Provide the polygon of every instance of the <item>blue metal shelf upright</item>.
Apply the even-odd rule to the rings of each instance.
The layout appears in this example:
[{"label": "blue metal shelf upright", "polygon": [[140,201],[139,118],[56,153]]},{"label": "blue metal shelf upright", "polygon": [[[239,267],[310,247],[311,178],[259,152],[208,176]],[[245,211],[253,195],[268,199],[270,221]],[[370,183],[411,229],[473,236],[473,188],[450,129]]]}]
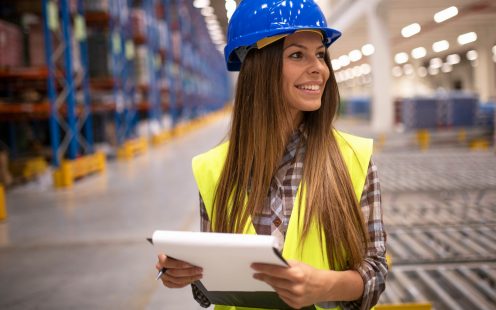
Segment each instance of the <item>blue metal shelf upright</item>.
[{"label": "blue metal shelf upright", "polygon": [[[63,158],[76,159],[79,155],[93,153],[93,142],[91,118],[90,99],[88,85],[87,56],[85,25],[83,14],[82,0],[77,0],[77,8],[71,13],[70,0],[43,0],[42,5],[46,61],[48,68],[48,94],[50,105],[50,115],[49,120],[52,155],[52,164],[58,168]],[[77,39],[79,47],[80,65],[75,69],[76,58],[72,38]],[[77,93],[82,93],[81,109],[78,109]],[[81,111],[78,118],[78,110]]]},{"label": "blue metal shelf upright", "polygon": [[160,90],[161,72],[162,62],[160,54],[160,41],[158,29],[158,21],[156,12],[158,3],[156,0],[144,0],[143,4],[147,21],[147,39],[146,39],[148,54],[148,66],[149,76],[148,99],[150,106],[149,111],[149,122],[157,124],[161,131],[163,128]]},{"label": "blue metal shelf upright", "polygon": [[169,111],[171,118],[173,127],[178,123],[179,119],[178,97],[179,93],[178,89],[180,81],[180,69],[174,54],[174,48],[179,49],[179,55],[180,53],[180,46],[176,47],[174,45],[173,35],[178,35],[179,27],[179,23],[177,13],[178,8],[177,1],[179,0],[162,0],[165,11],[165,18],[169,30],[169,34],[167,39],[168,43],[168,50],[166,54],[166,75],[168,80],[169,90]]},{"label": "blue metal shelf upright", "polygon": [[137,112],[135,95],[136,87],[134,79],[134,70],[135,48],[132,36],[129,7],[131,6],[131,0],[109,0],[110,11],[109,26],[110,34],[109,49],[112,67],[112,75],[114,83],[113,90],[115,105],[115,117],[117,144],[120,146],[127,140],[136,136]]}]

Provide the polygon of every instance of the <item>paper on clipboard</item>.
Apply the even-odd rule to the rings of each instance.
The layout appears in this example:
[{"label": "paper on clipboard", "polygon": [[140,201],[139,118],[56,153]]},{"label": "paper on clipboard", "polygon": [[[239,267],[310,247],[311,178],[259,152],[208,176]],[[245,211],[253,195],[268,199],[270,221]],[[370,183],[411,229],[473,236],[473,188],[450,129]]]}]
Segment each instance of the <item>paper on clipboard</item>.
[{"label": "paper on clipboard", "polygon": [[243,292],[274,291],[268,284],[253,278],[254,270],[249,266],[253,263],[264,263],[282,266],[288,265],[275,250],[276,238],[272,236],[260,235],[192,232],[176,231],[157,231],[153,232],[152,241],[153,245],[160,253],[164,253],[169,256],[203,268],[203,277],[200,282],[210,291],[238,291]]}]

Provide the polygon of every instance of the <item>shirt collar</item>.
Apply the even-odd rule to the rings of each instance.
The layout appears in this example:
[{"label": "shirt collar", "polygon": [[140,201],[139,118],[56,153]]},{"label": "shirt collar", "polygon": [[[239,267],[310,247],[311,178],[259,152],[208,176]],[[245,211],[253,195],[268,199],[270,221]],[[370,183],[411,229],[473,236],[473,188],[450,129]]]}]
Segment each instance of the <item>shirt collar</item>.
[{"label": "shirt collar", "polygon": [[284,165],[290,161],[296,160],[295,159],[295,158],[298,152],[299,147],[303,146],[299,144],[303,141],[301,140],[305,138],[305,134],[304,125],[302,124],[296,128],[291,135],[286,146],[281,164],[281,166]]}]

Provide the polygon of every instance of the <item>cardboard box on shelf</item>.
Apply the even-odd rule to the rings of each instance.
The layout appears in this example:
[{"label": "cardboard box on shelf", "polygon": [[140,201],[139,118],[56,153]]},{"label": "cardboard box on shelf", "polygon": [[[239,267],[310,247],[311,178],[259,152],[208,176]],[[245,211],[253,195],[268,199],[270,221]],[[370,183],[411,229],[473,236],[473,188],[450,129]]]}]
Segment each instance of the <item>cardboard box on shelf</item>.
[{"label": "cardboard box on shelf", "polygon": [[22,65],[22,54],[23,56],[22,47],[22,34],[21,29],[17,26],[6,21],[0,20],[0,68],[5,67],[17,67]]}]

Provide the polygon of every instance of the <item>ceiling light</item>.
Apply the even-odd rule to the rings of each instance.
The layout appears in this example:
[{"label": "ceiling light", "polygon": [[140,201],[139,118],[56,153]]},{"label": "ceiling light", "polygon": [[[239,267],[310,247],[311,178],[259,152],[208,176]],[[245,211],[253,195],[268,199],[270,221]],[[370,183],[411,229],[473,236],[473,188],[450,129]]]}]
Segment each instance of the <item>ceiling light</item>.
[{"label": "ceiling light", "polygon": [[402,64],[407,62],[409,58],[407,53],[403,52],[399,53],[397,53],[394,58],[396,63],[398,64]]},{"label": "ceiling light", "polygon": [[224,39],[223,35],[221,34],[215,34],[211,33],[210,36],[213,39],[211,40],[218,41],[223,41]]},{"label": "ceiling light", "polygon": [[351,78],[347,75],[346,71],[341,71],[341,75],[342,81],[346,81],[350,79]]},{"label": "ceiling light", "polygon": [[229,12],[231,11],[234,12],[237,6],[236,2],[233,0],[226,0],[225,5],[226,11]]},{"label": "ceiling light", "polygon": [[364,56],[368,56],[372,55],[375,51],[375,49],[373,45],[371,44],[364,44],[366,45],[362,46],[361,50]]},{"label": "ceiling light", "polygon": [[219,24],[208,24],[207,27],[208,30],[211,31],[222,30]]},{"label": "ceiling light", "polygon": [[496,56],[496,45],[492,47],[492,51],[494,55],[495,54]]},{"label": "ceiling light", "polygon": [[427,75],[427,69],[424,67],[422,66],[418,68],[417,71],[418,76],[422,77],[426,77]]},{"label": "ceiling light", "polygon": [[347,55],[343,55],[338,58],[340,59],[338,59],[341,66],[342,67],[344,67],[350,64],[350,60],[348,56]]},{"label": "ceiling light", "polygon": [[434,15],[434,20],[438,23],[440,23],[449,19],[457,15],[458,13],[458,9],[454,6],[452,6],[448,8],[438,12]]},{"label": "ceiling light", "polygon": [[212,7],[208,6],[201,9],[201,14],[206,17],[208,16],[212,16],[214,12],[214,9]]},{"label": "ceiling light", "polygon": [[355,62],[361,59],[362,58],[362,54],[359,50],[355,49],[356,50],[352,50],[348,55],[351,61],[354,62]]},{"label": "ceiling light", "polygon": [[440,58],[434,58],[430,60],[429,66],[430,68],[434,68],[436,69],[441,68],[441,67],[443,63],[442,59]]},{"label": "ceiling light", "polygon": [[426,49],[423,47],[417,47],[411,51],[411,54],[414,59],[418,59],[422,58],[426,56]]},{"label": "ceiling light", "polygon": [[209,25],[220,25],[219,21],[216,19],[215,15],[211,15],[213,16],[207,17],[205,18],[206,24]]},{"label": "ceiling light", "polygon": [[471,61],[475,61],[478,57],[478,55],[477,51],[473,50],[471,50],[466,53],[466,55],[467,59]]},{"label": "ceiling light", "polygon": [[447,56],[447,63],[449,63],[451,65],[458,64],[460,61],[461,60],[459,55],[457,54],[451,54]]},{"label": "ceiling light", "polygon": [[446,40],[440,40],[442,41],[438,41],[434,43],[433,42],[432,48],[434,52],[439,52],[447,50],[449,47],[449,42]]},{"label": "ceiling light", "polygon": [[360,66],[361,70],[364,76],[365,75],[366,75],[370,73],[371,71],[371,66],[369,64],[365,63],[361,65]]},{"label": "ceiling light", "polygon": [[460,45],[468,44],[477,40],[477,34],[474,32],[469,32],[458,36],[457,40]]},{"label": "ceiling light", "polygon": [[193,5],[196,8],[202,8],[206,7],[210,5],[210,0],[194,0]]},{"label": "ceiling light", "polygon": [[363,74],[360,68],[360,66],[356,66],[352,68],[352,72],[354,77],[359,77]]},{"label": "ceiling light", "polygon": [[207,22],[210,21],[217,21],[217,16],[214,14],[210,16],[205,16],[205,18],[204,18]]},{"label": "ceiling light", "polygon": [[337,59],[333,59],[332,58],[331,63],[333,70],[337,70],[336,71],[340,69],[341,68],[340,61]]},{"label": "ceiling light", "polygon": [[439,72],[439,68],[437,68],[429,67],[428,69],[428,73],[431,75],[437,75]]},{"label": "ceiling light", "polygon": [[452,71],[452,66],[448,63],[444,63],[441,68],[442,72],[447,73]]},{"label": "ceiling light", "polygon": [[354,78],[353,73],[351,69],[348,69],[344,71],[346,78],[346,80],[349,80]]},{"label": "ceiling light", "polygon": [[402,75],[402,71],[401,67],[397,66],[396,66],[392,68],[392,75],[395,77],[401,77]]},{"label": "ceiling light", "polygon": [[414,73],[414,69],[412,65],[410,64],[405,64],[403,67],[403,71],[405,75],[412,75]]},{"label": "ceiling light", "polygon": [[402,28],[401,33],[403,37],[407,38],[412,36],[420,32],[421,28],[421,26],[417,23],[413,23],[409,25]]},{"label": "ceiling light", "polygon": [[236,3],[234,0],[226,0],[225,5],[225,7],[227,12],[227,16],[228,20],[230,19],[236,9],[237,4]]}]

